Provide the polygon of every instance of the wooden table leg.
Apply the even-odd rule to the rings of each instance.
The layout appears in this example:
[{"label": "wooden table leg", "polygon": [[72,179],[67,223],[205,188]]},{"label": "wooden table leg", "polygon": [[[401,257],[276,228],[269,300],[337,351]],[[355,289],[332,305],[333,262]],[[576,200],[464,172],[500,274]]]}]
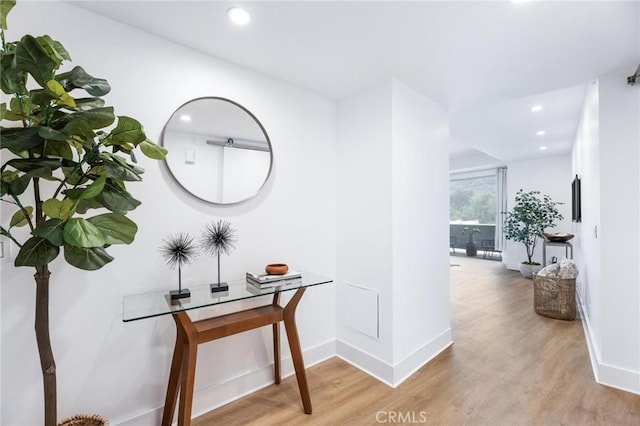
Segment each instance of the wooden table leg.
[{"label": "wooden table leg", "polygon": [[[276,385],[281,383],[280,354],[280,332],[279,323],[277,322],[272,324],[273,336],[274,365],[274,381]],[[272,303],[276,306],[279,302],[280,292],[275,292]]]},{"label": "wooden table leg", "polygon": [[189,426],[191,421],[191,417],[193,398],[193,393],[195,378],[195,371],[198,343],[195,341],[190,341],[189,343],[184,345],[185,351],[185,358],[182,367],[181,377],[180,400],[178,419],[178,426]]},{"label": "wooden table leg", "polygon": [[179,392],[180,396],[179,413],[178,426],[190,426],[193,392],[193,388],[195,376],[195,367],[197,352],[197,332],[191,320],[186,312],[180,312],[172,315],[176,324],[177,333],[170,374],[162,420],[162,426],[171,426]]},{"label": "wooden table leg", "polygon": [[295,319],[295,310],[301,298],[305,291],[305,288],[299,288],[284,309],[283,314],[283,322],[284,322],[297,380],[300,393],[303,404],[305,414],[312,414],[312,407],[305,369]]},{"label": "wooden table leg", "polygon": [[171,426],[175,409],[178,393],[178,386],[180,382],[180,378],[184,356],[184,337],[181,327],[177,327],[176,343],[174,349],[166,396],[161,425],[164,426]]}]

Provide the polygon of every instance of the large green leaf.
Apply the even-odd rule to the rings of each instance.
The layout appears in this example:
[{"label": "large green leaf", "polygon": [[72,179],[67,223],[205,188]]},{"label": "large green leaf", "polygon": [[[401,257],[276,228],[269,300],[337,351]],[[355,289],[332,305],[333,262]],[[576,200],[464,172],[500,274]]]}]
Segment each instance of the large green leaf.
[{"label": "large green leaf", "polygon": [[38,147],[43,143],[43,139],[38,135],[39,127],[30,127],[26,128],[0,128],[1,135],[0,142],[0,150],[5,148],[17,152],[26,151]]},{"label": "large green leaf", "polygon": [[119,116],[117,125],[104,140],[105,145],[120,145],[131,144],[135,146],[146,139],[146,136],[140,123],[136,120],[132,118],[124,116]]},{"label": "large green leaf", "polygon": [[74,201],[69,199],[60,200],[53,198],[44,201],[42,207],[45,214],[50,217],[65,220],[72,216],[73,214]]},{"label": "large green leaf", "polygon": [[98,209],[104,207],[101,202],[94,198],[92,199],[79,199],[76,205],[75,211],[79,214],[84,214],[90,209]]},{"label": "large green leaf", "polygon": [[138,181],[142,180],[140,174],[144,173],[144,169],[127,163],[123,158],[117,155],[105,152],[99,154],[99,156],[102,160],[102,165],[107,175],[117,180],[130,181]]},{"label": "large green leaf", "polygon": [[96,173],[101,174],[105,174],[110,177],[118,180],[129,181],[140,181],[143,179],[130,168],[125,166],[122,166],[112,161],[108,160],[104,160],[103,165],[91,170]]},{"label": "large green leaf", "polygon": [[141,202],[132,197],[127,191],[115,185],[107,183],[102,193],[97,196],[97,200],[101,202],[106,208],[113,212],[120,213],[133,210],[141,204]]},{"label": "large green leaf", "polygon": [[46,82],[54,77],[54,73],[58,66],[54,60],[50,58],[48,53],[41,45],[37,39],[30,35],[25,35],[17,46],[15,54],[16,66],[19,69],[23,69],[30,73],[41,87],[46,87]]},{"label": "large green leaf", "polygon": [[87,91],[91,96],[103,96],[109,93],[111,88],[107,80],[93,77],[86,72],[82,67],[76,66],[71,71],[57,75],[56,78],[64,87],[66,91],[70,91],[76,88],[81,88]]},{"label": "large green leaf", "polygon": [[68,142],[49,140],[46,144],[44,155],[54,157],[60,157],[64,159],[69,161],[73,161],[74,156],[72,151],[71,146]]},{"label": "large green leaf", "polygon": [[82,120],[75,120],[67,123],[62,130],[63,133],[67,135],[71,138],[82,143],[85,147],[90,148],[93,146],[96,135],[91,126],[86,122]]},{"label": "large green leaf", "polygon": [[58,168],[62,166],[62,160],[58,158],[36,158],[32,159],[31,158],[27,159],[14,159],[10,160],[3,165],[3,168],[9,166],[13,167],[17,170],[24,172],[30,172],[42,168],[48,168],[49,170],[53,170]]},{"label": "large green leaf", "polygon": [[28,74],[22,69],[15,66],[14,57],[15,59],[15,53],[9,53],[5,52],[0,58],[1,69],[0,78],[2,91],[7,94],[11,94],[26,95],[28,92],[26,86]]},{"label": "large green leaf", "polygon": [[29,185],[31,178],[28,174],[23,174],[10,182],[4,189],[3,187],[3,192],[6,190],[7,193],[17,196],[23,193]]},{"label": "large green leaf", "polygon": [[147,140],[143,141],[139,146],[143,153],[148,157],[152,159],[161,160],[165,159],[167,153],[168,153],[167,149],[154,143],[147,139]]},{"label": "large green leaf", "polygon": [[65,60],[72,60],[69,54],[60,42],[56,41],[52,39],[48,35],[44,35],[36,38],[42,47],[48,54],[49,58],[56,62],[58,66]]},{"label": "large green leaf", "polygon": [[32,104],[33,104],[32,100],[30,96],[22,96],[20,97],[12,97],[10,100],[10,109],[14,110],[14,111],[22,113],[26,116],[31,115],[33,108]]},{"label": "large green leaf", "polygon": [[107,176],[101,176],[84,189],[80,196],[81,199],[90,199],[95,197],[103,191],[106,182]]},{"label": "large green leaf", "polygon": [[11,219],[10,224],[10,228],[15,227],[19,227],[27,225],[27,224],[32,216],[33,212],[33,207],[27,205],[26,207],[15,212]]},{"label": "large green leaf", "polygon": [[20,176],[11,182],[8,187],[8,192],[11,194],[16,196],[21,194],[25,191],[33,177],[41,177],[46,179],[50,177],[52,173],[52,169],[46,166],[34,169]]},{"label": "large green leaf", "polygon": [[11,9],[15,6],[16,2],[16,0],[0,0],[0,26],[3,30],[7,30],[7,25],[6,18]]},{"label": "large green leaf", "polygon": [[39,128],[38,132],[39,136],[46,140],[65,141],[69,140],[69,136],[62,132],[45,126]]},{"label": "large green leaf", "polygon": [[95,97],[90,98],[83,98],[75,99],[77,107],[80,111],[85,111],[94,109],[104,107],[105,103],[103,99]]},{"label": "large green leaf", "polygon": [[46,265],[55,259],[59,253],[59,247],[52,244],[47,240],[41,237],[35,237],[28,239],[20,249],[16,257],[14,264],[16,266],[32,266],[34,267]]},{"label": "large green leaf", "polygon": [[59,105],[63,105],[72,108],[76,108],[76,104],[74,99],[65,91],[63,87],[58,81],[54,80],[49,80],[46,84],[47,89],[53,94],[54,94],[56,99],[55,103]]},{"label": "large green leaf", "polygon": [[130,244],[134,239],[138,229],[136,224],[125,216],[120,214],[112,213],[107,213],[87,219],[103,233],[107,244]]},{"label": "large green leaf", "polygon": [[110,125],[115,121],[114,111],[113,107],[106,107],[102,108],[97,108],[86,111],[80,111],[70,114],[66,114],[56,121],[61,121],[66,123],[64,131],[70,123],[76,121],[84,123],[91,129],[101,129]]},{"label": "large green leaf", "polygon": [[80,269],[87,270],[97,270],[113,260],[113,257],[108,254],[103,248],[83,248],[66,245],[64,247],[64,256],[66,261],[70,264]]},{"label": "large green leaf", "polygon": [[29,98],[32,104],[39,106],[44,109],[49,106],[51,102],[54,98],[53,94],[49,90],[43,89],[34,89],[29,92]]},{"label": "large green leaf", "polygon": [[64,242],[63,241],[63,230],[66,222],[60,219],[56,218],[52,218],[38,225],[33,231],[33,235],[47,239],[51,243],[57,246],[62,246]]},{"label": "large green leaf", "polygon": [[19,177],[19,172],[14,170],[3,170],[2,173],[1,178],[2,176],[2,181],[6,183],[10,183]]},{"label": "large green leaf", "polygon": [[63,238],[65,243],[71,246],[89,248],[96,247],[101,247],[106,244],[105,237],[101,231],[94,225],[85,219],[81,218],[73,218],[68,220],[67,219],[63,232]]}]

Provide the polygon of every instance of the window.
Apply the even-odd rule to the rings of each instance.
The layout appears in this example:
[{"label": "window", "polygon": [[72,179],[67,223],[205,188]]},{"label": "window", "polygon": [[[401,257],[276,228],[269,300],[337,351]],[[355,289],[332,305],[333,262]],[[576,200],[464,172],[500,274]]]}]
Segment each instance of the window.
[{"label": "window", "polygon": [[496,224],[496,192],[497,184],[495,175],[452,180],[450,182],[450,223],[471,224]]}]

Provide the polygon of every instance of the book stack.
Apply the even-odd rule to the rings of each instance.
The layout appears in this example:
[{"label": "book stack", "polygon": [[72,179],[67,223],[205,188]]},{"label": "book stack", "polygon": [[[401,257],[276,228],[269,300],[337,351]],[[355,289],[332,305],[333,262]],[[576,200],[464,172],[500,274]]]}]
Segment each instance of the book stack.
[{"label": "book stack", "polygon": [[284,285],[294,285],[302,283],[302,273],[290,270],[286,273],[281,275],[272,275],[264,273],[260,273],[246,272],[246,279],[247,283],[261,289],[276,287]]}]

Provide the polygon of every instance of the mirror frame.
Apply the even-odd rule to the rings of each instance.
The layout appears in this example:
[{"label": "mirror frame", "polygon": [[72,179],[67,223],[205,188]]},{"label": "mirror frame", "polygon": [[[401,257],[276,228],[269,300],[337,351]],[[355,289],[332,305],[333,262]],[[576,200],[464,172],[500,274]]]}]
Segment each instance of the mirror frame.
[{"label": "mirror frame", "polygon": [[[269,147],[269,156],[270,162],[268,171],[264,180],[257,190],[251,195],[238,201],[230,202],[217,202],[205,199],[193,193],[180,182],[171,169],[166,158],[162,162],[175,183],[186,192],[193,197],[207,203],[219,206],[232,206],[245,202],[254,198],[263,190],[271,175],[274,163],[273,147],[268,134],[260,121],[254,114],[245,107],[237,102],[227,98],[214,96],[204,96],[189,100],[178,107],[171,115],[163,127],[160,138],[161,146],[167,148],[165,142],[165,133],[169,123],[183,107],[191,103],[201,100],[217,100],[226,102],[239,108],[251,117],[259,127],[263,134]],[[167,155],[171,155],[171,150]]]}]

